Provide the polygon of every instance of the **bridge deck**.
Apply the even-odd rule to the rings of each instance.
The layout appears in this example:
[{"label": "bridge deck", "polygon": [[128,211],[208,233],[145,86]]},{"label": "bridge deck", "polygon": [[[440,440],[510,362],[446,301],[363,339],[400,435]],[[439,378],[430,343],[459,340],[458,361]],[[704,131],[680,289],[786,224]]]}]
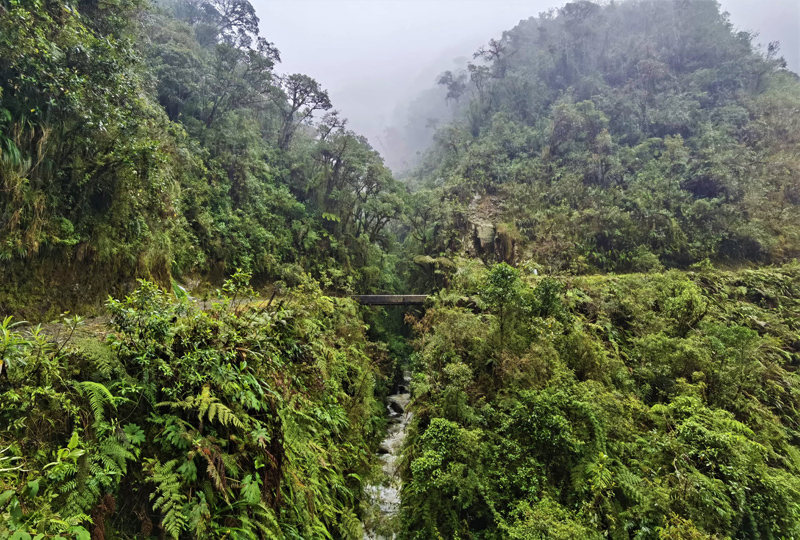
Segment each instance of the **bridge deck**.
[{"label": "bridge deck", "polygon": [[357,295],[351,297],[360,303],[366,305],[423,305],[428,297],[428,295]]}]

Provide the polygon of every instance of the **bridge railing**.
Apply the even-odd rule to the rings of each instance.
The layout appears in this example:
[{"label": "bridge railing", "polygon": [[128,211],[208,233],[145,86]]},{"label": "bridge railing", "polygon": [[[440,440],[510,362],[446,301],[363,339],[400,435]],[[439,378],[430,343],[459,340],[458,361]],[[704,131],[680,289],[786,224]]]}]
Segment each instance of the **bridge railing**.
[{"label": "bridge railing", "polygon": [[351,297],[360,303],[366,305],[423,305],[427,299],[429,295],[356,295]]}]

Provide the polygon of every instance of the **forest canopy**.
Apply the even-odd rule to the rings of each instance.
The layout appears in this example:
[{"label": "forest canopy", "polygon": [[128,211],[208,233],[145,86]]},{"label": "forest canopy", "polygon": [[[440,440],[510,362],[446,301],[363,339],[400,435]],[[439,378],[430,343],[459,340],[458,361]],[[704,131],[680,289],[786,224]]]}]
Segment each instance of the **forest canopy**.
[{"label": "forest canopy", "polygon": [[[380,251],[391,243],[385,227],[403,208],[402,190],[365,139],[348,130],[321,84],[307,75],[278,73],[279,49],[258,34],[258,18],[249,2],[184,2],[152,7],[141,2],[63,4],[14,1],[3,5],[0,20],[0,75],[5,82],[0,97],[0,161],[3,188],[0,192],[0,263],[10,279],[0,284],[0,305],[7,312],[24,307],[52,311],[98,300],[139,276],[168,283],[172,277],[199,275],[218,281],[238,268],[255,273],[256,280],[297,279],[302,269],[334,281],[338,289],[350,290],[392,286],[383,274]],[[78,282],[81,292],[54,295],[49,288]],[[88,275],[80,269],[89,265],[94,270]]]}]

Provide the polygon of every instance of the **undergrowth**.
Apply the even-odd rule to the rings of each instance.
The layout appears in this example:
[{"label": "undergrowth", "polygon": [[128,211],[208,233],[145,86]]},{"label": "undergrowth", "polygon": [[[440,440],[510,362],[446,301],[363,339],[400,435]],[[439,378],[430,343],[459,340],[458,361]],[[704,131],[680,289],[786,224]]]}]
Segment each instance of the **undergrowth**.
[{"label": "undergrowth", "polygon": [[415,325],[417,331],[413,386],[414,416],[405,448],[401,538],[633,539],[744,539],[793,538],[800,536],[800,381],[796,372],[800,362],[800,265],[722,273],[706,266],[699,271],[560,279],[535,277],[501,263],[487,271],[464,268]]},{"label": "undergrowth", "polygon": [[248,285],[249,275],[238,273],[225,284],[218,300],[204,310],[185,297],[177,301],[150,282],[141,281],[137,290],[123,299],[108,301],[112,329],[106,341],[68,340],[82,319],[71,319],[59,342],[42,332],[6,318],[0,333],[0,535],[22,539],[60,536],[99,539],[110,537],[225,538],[361,538],[363,534],[356,512],[364,474],[381,434],[383,412],[372,395],[376,373],[365,353],[369,343],[352,301],[324,296],[309,278],[279,300],[261,300]]}]

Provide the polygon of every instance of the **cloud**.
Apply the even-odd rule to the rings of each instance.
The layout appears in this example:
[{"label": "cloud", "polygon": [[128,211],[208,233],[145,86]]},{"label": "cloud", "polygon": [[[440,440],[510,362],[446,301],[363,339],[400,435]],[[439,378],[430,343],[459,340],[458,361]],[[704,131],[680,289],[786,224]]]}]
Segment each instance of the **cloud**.
[{"label": "cloud", "polygon": [[[419,92],[432,86],[438,73],[451,67],[454,57],[469,56],[478,47],[525,19],[562,4],[553,0],[252,0],[261,21],[262,34],[279,47],[283,61],[279,71],[304,73],[316,78],[330,93],[334,106],[350,119],[350,127],[366,135],[377,146],[376,138],[394,119],[396,109],[409,101]],[[796,0],[722,0],[723,8],[731,12],[731,20],[737,28],[761,31],[757,42],[764,44],[778,40],[782,42],[782,53],[793,70],[800,71],[800,3]]]}]

